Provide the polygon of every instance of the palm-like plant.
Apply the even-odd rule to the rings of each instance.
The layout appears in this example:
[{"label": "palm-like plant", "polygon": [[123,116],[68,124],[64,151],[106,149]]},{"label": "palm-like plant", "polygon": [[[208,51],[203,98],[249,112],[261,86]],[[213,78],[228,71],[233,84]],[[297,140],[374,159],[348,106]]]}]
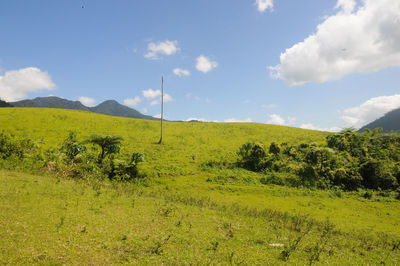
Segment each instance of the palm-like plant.
[{"label": "palm-like plant", "polygon": [[120,136],[112,136],[108,135],[104,136],[100,135],[91,135],[86,141],[86,143],[89,143],[100,146],[101,150],[101,152],[99,155],[99,162],[102,162],[104,158],[111,154],[118,153],[119,153],[120,149],[121,141],[124,139]]}]

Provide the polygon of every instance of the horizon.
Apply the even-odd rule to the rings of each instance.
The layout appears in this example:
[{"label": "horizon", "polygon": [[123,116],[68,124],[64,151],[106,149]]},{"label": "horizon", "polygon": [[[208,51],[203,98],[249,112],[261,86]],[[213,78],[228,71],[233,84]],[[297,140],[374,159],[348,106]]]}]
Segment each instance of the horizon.
[{"label": "horizon", "polygon": [[161,76],[164,75],[166,119],[175,121],[244,122],[264,123],[327,131],[336,131],[350,127],[360,128],[392,110],[400,107],[400,92],[398,86],[400,71],[400,3],[394,0],[373,1],[339,0],[320,1],[314,0],[290,3],[278,0],[217,1],[186,2],[177,0],[166,2],[154,0],[143,2],[73,1],[46,1],[37,2],[5,0],[0,3],[0,23],[2,31],[0,39],[0,97],[9,102],[56,94],[61,98],[77,101],[88,107],[95,106],[107,99],[115,100],[144,114],[156,117],[159,113]]}]

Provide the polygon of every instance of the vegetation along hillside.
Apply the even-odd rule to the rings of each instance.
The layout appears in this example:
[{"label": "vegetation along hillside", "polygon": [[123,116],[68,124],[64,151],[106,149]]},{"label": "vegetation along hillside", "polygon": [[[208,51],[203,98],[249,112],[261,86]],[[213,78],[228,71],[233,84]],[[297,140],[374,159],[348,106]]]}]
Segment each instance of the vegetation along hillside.
[{"label": "vegetation along hillside", "polygon": [[398,184],[400,139],[398,135],[371,131],[361,134],[349,130],[338,134],[263,124],[245,123],[193,123],[165,122],[163,143],[159,146],[160,122],[156,121],[107,116],[85,111],[39,108],[0,108],[0,110],[0,188],[0,264],[248,264],[252,265],[281,264],[339,264],[346,265],[385,264],[394,265],[400,261],[400,209]]},{"label": "vegetation along hillside", "polygon": [[365,129],[367,128],[372,130],[373,129],[380,127],[383,129],[383,132],[398,131],[400,130],[400,108],[398,108],[387,113],[382,117],[366,125],[359,130],[361,133]]}]

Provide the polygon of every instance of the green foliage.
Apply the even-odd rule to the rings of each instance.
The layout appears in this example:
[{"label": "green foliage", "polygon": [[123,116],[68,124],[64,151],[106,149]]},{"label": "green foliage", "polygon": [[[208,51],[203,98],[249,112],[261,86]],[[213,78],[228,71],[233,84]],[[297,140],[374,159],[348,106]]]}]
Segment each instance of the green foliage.
[{"label": "green foliage", "polygon": [[141,153],[136,152],[132,153],[131,158],[129,162],[126,162],[118,160],[113,160],[111,170],[109,175],[110,179],[113,179],[121,181],[130,181],[134,180],[139,177],[139,173],[137,167],[139,163],[144,161],[144,157],[142,153]]},{"label": "green foliage", "polygon": [[245,168],[249,170],[258,171],[262,170],[264,168],[264,164],[266,156],[266,154],[262,145],[257,143],[252,143],[248,142],[242,145],[237,153],[239,157],[239,163]]},{"label": "green foliage", "polygon": [[72,160],[79,154],[86,151],[86,147],[82,144],[77,141],[76,136],[77,135],[76,132],[72,131],[70,131],[69,136],[65,139],[61,148],[61,151],[65,153],[69,161],[70,160],[71,161]]},{"label": "green foliage", "polygon": [[17,158],[22,159],[25,153],[30,150],[34,147],[33,143],[28,139],[22,138],[24,139],[19,139],[14,136],[7,134],[3,132],[0,132],[0,159],[6,159],[12,156],[14,156]]},{"label": "green foliage", "polygon": [[121,142],[124,139],[120,136],[112,136],[108,135],[104,136],[100,135],[91,135],[86,141],[86,143],[89,143],[100,146],[101,151],[98,158],[100,163],[104,160],[104,158],[111,154],[115,154],[120,152],[120,148]]},{"label": "green foliage", "polygon": [[[266,184],[289,184],[281,175],[297,176],[297,182],[291,178],[289,183],[295,186],[301,185],[307,187],[314,187],[324,189],[338,187],[347,190],[356,190],[360,188],[394,190],[399,187],[400,171],[399,161],[400,157],[400,135],[395,133],[384,134],[381,129],[359,133],[351,128],[338,133],[327,136],[325,144],[311,144],[303,143],[299,145],[277,144],[272,142],[269,149],[269,153],[275,155],[269,158],[262,147],[254,143],[246,143],[238,151],[240,165],[248,170],[274,173],[261,178],[260,182]],[[281,173],[279,178],[276,173]]]}]

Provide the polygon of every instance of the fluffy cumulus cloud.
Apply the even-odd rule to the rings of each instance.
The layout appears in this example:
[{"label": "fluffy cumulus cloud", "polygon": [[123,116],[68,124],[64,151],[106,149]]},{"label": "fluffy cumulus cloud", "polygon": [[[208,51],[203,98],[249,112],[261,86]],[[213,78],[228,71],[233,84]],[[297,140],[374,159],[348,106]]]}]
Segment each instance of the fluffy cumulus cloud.
[{"label": "fluffy cumulus cloud", "polygon": [[84,96],[82,96],[77,99],[84,105],[89,107],[93,107],[95,105],[96,101],[94,98],[86,97]]},{"label": "fluffy cumulus cloud", "polygon": [[151,99],[161,96],[161,90],[155,90],[150,89],[146,90],[143,90],[142,93],[143,97],[148,98],[146,99]]},{"label": "fluffy cumulus cloud", "polygon": [[146,108],[142,108],[142,111],[145,115],[148,111],[148,109]]},{"label": "fluffy cumulus cloud", "polygon": [[190,71],[185,69],[177,68],[176,67],[173,71],[174,74],[180,77],[183,76],[188,76],[190,75]]},{"label": "fluffy cumulus cloud", "polygon": [[203,55],[201,55],[196,59],[197,63],[196,64],[196,68],[197,70],[206,74],[210,71],[218,66],[218,63],[215,61],[210,60],[210,59]]},{"label": "fluffy cumulus cloud", "polygon": [[259,12],[263,12],[267,10],[268,9],[273,10],[273,0],[256,0],[256,3],[255,3]]},{"label": "fluffy cumulus cloud", "polygon": [[161,117],[161,113],[159,114],[157,114],[152,117],[154,117],[160,119]]},{"label": "fluffy cumulus cloud", "polygon": [[224,122],[233,123],[247,123],[252,122],[254,121],[250,118],[242,119],[231,118],[227,118],[229,119],[225,119]]},{"label": "fluffy cumulus cloud", "polygon": [[267,124],[284,125],[285,125],[285,121],[282,117],[277,114],[273,114],[269,115],[270,119],[266,122]]},{"label": "fluffy cumulus cloud", "polygon": [[346,122],[347,126],[352,126],[356,128],[359,128],[379,118],[388,112],[392,110],[400,107],[400,94],[389,96],[383,96],[372,98],[361,104],[361,105],[346,109],[343,112],[344,115],[341,118]]},{"label": "fluffy cumulus cloud", "polygon": [[135,106],[141,102],[141,98],[137,96],[133,97],[135,98],[128,98],[123,100],[125,101],[123,101],[125,105],[131,106]]},{"label": "fluffy cumulus cloud", "polygon": [[44,90],[53,90],[55,87],[55,85],[47,72],[44,72],[37,68],[34,67],[24,68],[24,69],[8,71],[1,75],[0,76],[0,98],[6,101],[10,102],[19,100],[26,97],[28,93],[33,92]]},{"label": "fluffy cumulus cloud", "polygon": [[297,123],[295,122],[297,121],[296,117],[290,117],[290,116],[285,120],[284,118],[277,114],[270,114],[269,116],[269,120],[265,123],[269,124],[280,125],[292,126]]},{"label": "fluffy cumulus cloud", "polygon": [[322,23],[317,26],[316,32],[308,37],[303,41],[296,44],[280,55],[280,64],[269,68],[272,77],[282,79],[291,86],[301,85],[310,82],[320,83],[341,78],[353,72],[365,73],[379,70],[392,66],[400,66],[400,1],[396,0],[338,0],[336,7],[337,11],[334,15],[327,17]]},{"label": "fluffy cumulus cloud", "polygon": [[324,128],[317,126],[314,125],[310,123],[306,123],[301,125],[300,128],[314,130],[330,132],[338,132],[342,130],[342,128],[338,127],[336,127]]},{"label": "fluffy cumulus cloud", "polygon": [[158,59],[163,55],[168,55],[166,56],[172,55],[179,51],[180,49],[178,45],[178,41],[171,41],[167,40],[165,41],[156,43],[152,42],[151,41],[148,45],[148,52],[143,56],[148,59]]}]

